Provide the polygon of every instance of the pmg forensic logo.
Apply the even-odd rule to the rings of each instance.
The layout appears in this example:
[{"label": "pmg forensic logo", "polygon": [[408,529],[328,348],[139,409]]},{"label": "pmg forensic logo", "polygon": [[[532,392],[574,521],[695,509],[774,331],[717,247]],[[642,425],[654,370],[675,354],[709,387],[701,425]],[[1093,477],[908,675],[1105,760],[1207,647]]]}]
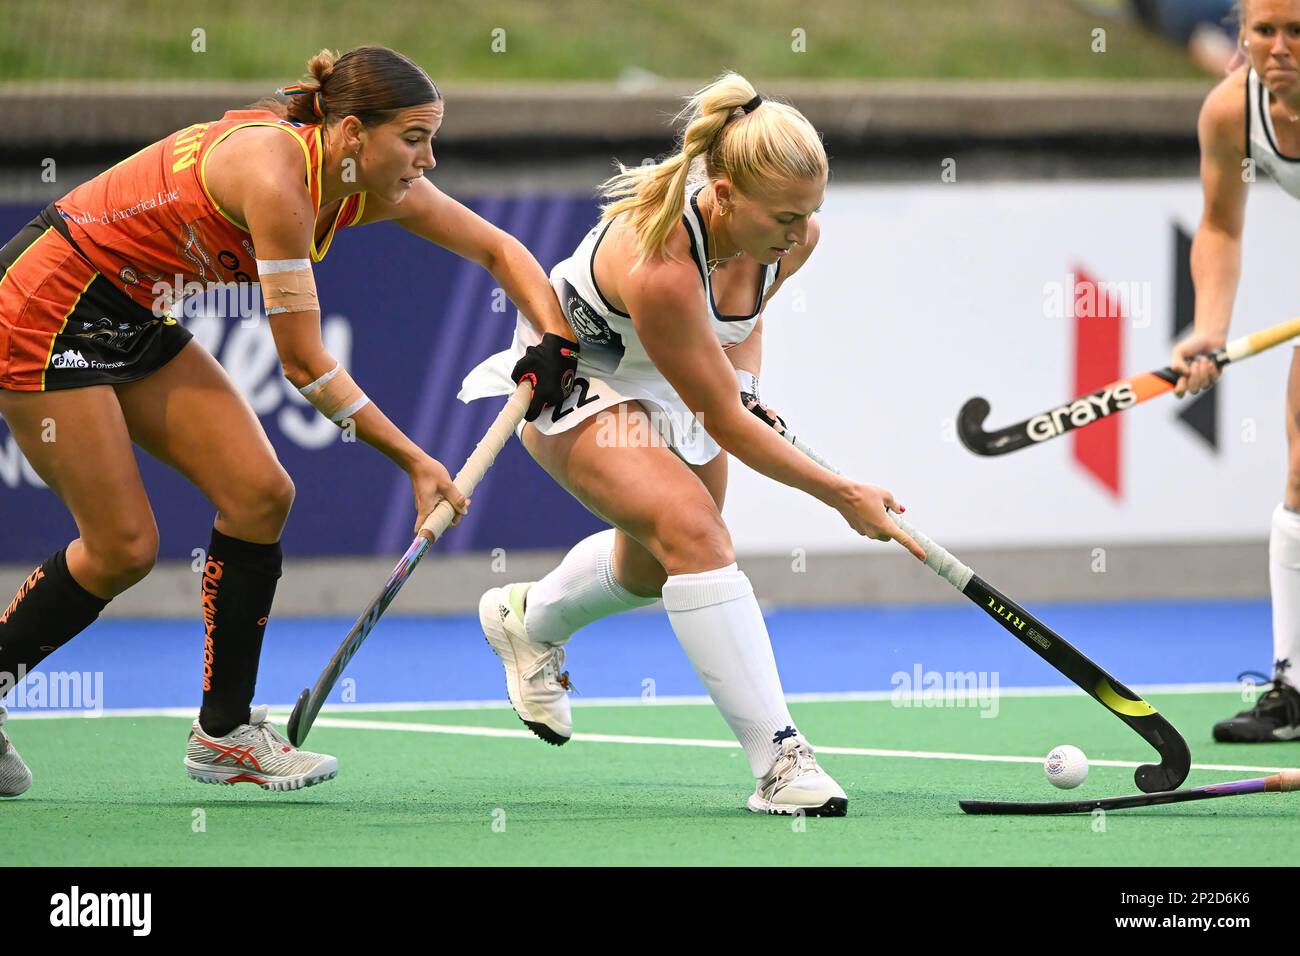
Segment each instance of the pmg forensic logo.
[{"label": "pmg forensic logo", "polygon": [[68,893],[56,893],[51,898],[50,924],[54,927],[128,927],[134,936],[148,936],[151,931],[151,893],[82,893],[77,885],[73,885]]}]

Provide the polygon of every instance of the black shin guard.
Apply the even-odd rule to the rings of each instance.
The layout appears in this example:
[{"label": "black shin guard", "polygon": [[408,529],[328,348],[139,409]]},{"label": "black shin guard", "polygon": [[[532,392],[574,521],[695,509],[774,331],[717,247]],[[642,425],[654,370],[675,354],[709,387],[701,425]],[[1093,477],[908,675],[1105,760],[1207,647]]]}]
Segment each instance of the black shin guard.
[{"label": "black shin guard", "polygon": [[205,629],[203,680],[203,700],[199,718],[202,729],[211,736],[223,736],[248,720],[256,683],[261,646],[282,565],[282,552],[279,544],[257,544],[226,536],[214,528],[201,582],[202,615]]},{"label": "black shin guard", "polygon": [[95,620],[108,602],[86,591],[69,573],[65,548],[52,555],[24,581],[12,601],[0,615],[0,701],[25,673],[35,667],[46,657],[79,633]]}]

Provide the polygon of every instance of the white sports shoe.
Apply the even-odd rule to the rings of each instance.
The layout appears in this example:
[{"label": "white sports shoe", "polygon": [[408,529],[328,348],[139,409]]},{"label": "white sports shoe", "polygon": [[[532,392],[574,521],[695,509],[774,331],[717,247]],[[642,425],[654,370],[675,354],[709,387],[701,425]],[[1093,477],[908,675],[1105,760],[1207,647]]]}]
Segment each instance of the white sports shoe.
[{"label": "white sports shoe", "polygon": [[[17,797],[30,788],[32,781],[32,774],[2,729],[0,729],[0,797]],[[8,715],[4,707],[0,705],[0,725],[4,724]]]},{"label": "white sports shoe", "polygon": [[338,760],[332,756],[298,750],[267,721],[268,706],[260,705],[252,709],[249,722],[236,727],[225,736],[213,738],[203,731],[197,719],[193,722],[189,736],[185,766],[190,777],[198,782],[216,784],[254,783],[266,790],[290,791],[312,786],[334,778],[338,772]]},{"label": "white sports shoe", "polygon": [[781,750],[769,774],[758,782],[755,793],[748,798],[747,806],[753,812],[774,814],[792,814],[800,812],[808,816],[846,816],[848,802],[844,791],[818,764],[811,748],[805,743],[794,737],[786,737],[781,744]]},{"label": "white sports shoe", "polygon": [[565,653],[561,645],[532,643],[526,636],[523,618],[525,596],[532,583],[523,583],[494,588],[484,593],[479,604],[480,621],[486,639],[504,666],[509,701],[521,721],[541,739],[556,746],[567,744],[572,734],[572,716],[568,694],[573,688],[563,667]]}]

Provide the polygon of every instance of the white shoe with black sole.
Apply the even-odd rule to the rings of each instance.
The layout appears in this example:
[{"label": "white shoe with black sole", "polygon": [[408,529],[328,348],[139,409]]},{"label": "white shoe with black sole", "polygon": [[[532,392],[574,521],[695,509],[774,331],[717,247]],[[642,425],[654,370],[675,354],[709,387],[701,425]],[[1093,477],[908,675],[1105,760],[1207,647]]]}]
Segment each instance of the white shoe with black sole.
[{"label": "white shoe with black sole", "polygon": [[758,782],[755,793],[748,798],[747,808],[756,813],[838,817],[846,815],[848,802],[845,792],[818,764],[811,748],[805,743],[794,737],[786,737],[781,744],[781,750],[769,774]]},{"label": "white shoe with black sole", "polygon": [[508,698],[519,719],[540,739],[555,746],[566,744],[572,736],[572,716],[568,694],[573,689],[563,668],[565,653],[560,645],[534,643],[527,638],[523,619],[526,596],[531,582],[494,588],[484,593],[479,604],[480,621],[486,640],[504,666]]}]

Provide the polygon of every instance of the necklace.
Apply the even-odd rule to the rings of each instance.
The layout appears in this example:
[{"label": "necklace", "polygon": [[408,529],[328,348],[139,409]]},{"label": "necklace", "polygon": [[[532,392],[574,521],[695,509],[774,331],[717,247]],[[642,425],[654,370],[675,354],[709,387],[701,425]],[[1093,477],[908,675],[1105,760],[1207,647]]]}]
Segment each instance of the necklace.
[{"label": "necklace", "polygon": [[[708,255],[708,247],[714,243],[714,236],[718,231],[718,223],[715,218],[712,228],[705,231],[705,276],[712,276],[714,270],[724,263],[728,263],[733,259],[738,259],[744,250],[739,248],[729,256],[722,256],[712,259]],[[718,208],[716,200],[707,211]]]},{"label": "necklace", "polygon": [[1279,96],[1270,96],[1270,99],[1276,102],[1283,111],[1288,120],[1293,123],[1300,123],[1300,116],[1293,112],[1288,102]]},{"label": "necklace", "polygon": [[707,265],[707,274],[711,276],[717,267],[722,263],[736,259],[742,254],[742,250],[739,250],[732,255],[708,260]]},{"label": "necklace", "polygon": [[706,274],[711,276],[716,268],[722,263],[737,259],[743,252],[743,250],[738,250],[731,255],[713,258],[707,257],[707,245],[713,243],[713,237],[717,227],[715,222],[714,229],[709,231],[706,237]]}]

